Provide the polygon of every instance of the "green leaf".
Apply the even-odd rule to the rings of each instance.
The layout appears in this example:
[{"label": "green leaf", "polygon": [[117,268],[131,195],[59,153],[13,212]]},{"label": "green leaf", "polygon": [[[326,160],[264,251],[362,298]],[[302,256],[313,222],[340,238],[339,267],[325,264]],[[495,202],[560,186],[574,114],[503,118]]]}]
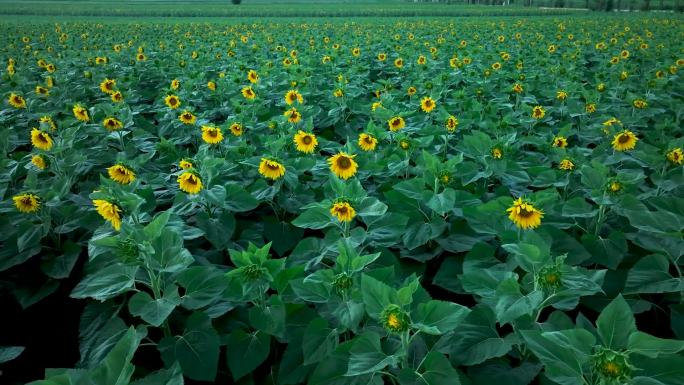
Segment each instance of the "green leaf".
[{"label": "green leaf", "polygon": [[270,336],[264,332],[256,331],[252,333],[247,333],[241,329],[232,332],[229,336],[227,342],[227,363],[234,380],[238,380],[255,369],[266,360],[270,351]]},{"label": "green leaf", "polygon": [[569,217],[590,218],[595,216],[597,210],[592,207],[584,198],[580,197],[576,197],[566,201],[562,208],[562,216]]},{"label": "green leaf", "polygon": [[328,209],[320,206],[316,206],[306,210],[290,223],[295,226],[303,228],[318,229],[322,229],[326,227],[335,225]]},{"label": "green leaf", "polygon": [[444,334],[456,328],[466,317],[470,313],[470,309],[455,303],[436,300],[432,300],[425,303],[419,304],[415,313],[414,326],[424,333],[437,335]]},{"label": "green leaf", "polygon": [[629,336],[636,331],[635,319],[630,307],[621,295],[619,295],[603,310],[596,321],[598,333],[602,340],[605,346],[614,349],[623,349],[627,347]]},{"label": "green leaf", "polygon": [[354,343],[350,351],[348,366],[345,376],[356,376],[373,373],[383,369],[389,365],[394,365],[397,361],[396,357],[386,355],[382,350],[379,335],[372,332],[367,332],[352,339]]},{"label": "green leaf", "polygon": [[377,319],[385,307],[393,303],[392,299],[396,296],[394,289],[393,289],[384,283],[366,274],[362,274],[361,281],[361,291],[366,310],[371,317]]},{"label": "green leaf", "polygon": [[147,334],[144,328],[138,331],[131,326],[120,340],[116,344],[112,350],[108,353],[103,362],[90,372],[91,382],[96,385],[128,385],[131,377],[135,368],[131,361],[143,337]]},{"label": "green leaf", "polygon": [[186,289],[182,299],[182,306],[192,310],[201,308],[210,304],[220,299],[223,292],[228,286],[228,282],[222,273],[217,268],[206,266],[194,266],[186,269],[177,275],[177,284]]},{"label": "green leaf", "polygon": [[647,356],[652,358],[656,358],[662,354],[674,354],[684,350],[684,341],[658,338],[648,334],[638,331],[632,333],[629,337],[627,349],[633,353]]},{"label": "green leaf", "polygon": [[257,200],[241,186],[237,183],[229,183],[225,185],[226,195],[225,207],[234,212],[242,212],[249,211],[255,208],[259,205],[259,201]]},{"label": "green leaf", "polygon": [[405,196],[417,200],[422,200],[425,194],[429,193],[425,188],[425,181],[421,178],[414,178],[408,180],[397,183],[392,186],[393,189],[399,192]]},{"label": "green leaf", "polygon": [[131,289],[134,285],[135,278],[138,268],[137,266],[129,266],[121,264],[113,264],[88,275],[75,287],[71,294],[72,298],[92,298],[101,301],[105,301]]},{"label": "green leaf", "polygon": [[60,279],[67,278],[70,274],[82,250],[81,246],[67,239],[62,246],[62,250],[63,254],[54,256],[41,261],[41,269],[48,277],[55,279]]},{"label": "green leaf", "polygon": [[131,383],[131,385],[184,385],[184,380],[180,366],[176,361],[171,368],[159,370],[140,379]]},{"label": "green leaf", "polygon": [[440,352],[448,353],[452,361],[460,365],[476,365],[495,357],[501,357],[507,353],[512,349],[513,343],[508,339],[501,338],[496,330],[496,321],[493,312],[487,307],[483,305],[479,305],[474,308],[458,326],[451,335],[447,335],[438,343]]},{"label": "green leaf", "polygon": [[181,301],[176,286],[173,286],[166,289],[163,297],[155,300],[148,294],[144,292],[138,292],[130,298],[128,305],[130,313],[141,318],[150,324],[159,327]]},{"label": "green leaf", "polygon": [[160,236],[164,228],[168,222],[171,214],[170,210],[169,210],[157,215],[143,230],[146,239],[150,241]]},{"label": "green leaf", "polygon": [[316,318],[308,324],[304,333],[302,344],[302,348],[304,359],[303,365],[308,365],[319,362],[332,354],[337,347],[339,342],[337,330],[329,328],[327,322],[321,318]]},{"label": "green leaf", "polygon": [[661,255],[650,255],[639,259],[635,265],[628,271],[624,292],[627,294],[650,293],[659,293],[676,292],[684,290],[684,280],[681,278],[674,278],[669,272],[670,264],[667,258]]},{"label": "green leaf", "polygon": [[8,362],[16,358],[24,351],[25,347],[19,346],[0,346],[0,363]]},{"label": "green leaf", "polygon": [[684,385],[684,357],[680,355],[664,355],[654,358],[638,355],[630,356],[630,363],[640,369],[630,384],[639,385]]},{"label": "green leaf", "polygon": [[182,335],[164,337],[157,346],[166,365],[170,366],[177,360],[181,367],[184,375],[191,379],[199,381],[214,381],[216,374],[219,355],[219,336],[211,324],[209,317],[203,313],[195,312],[187,319],[185,329]]},{"label": "green leaf", "polygon": [[574,351],[543,337],[541,332],[535,331],[523,331],[519,332],[526,343],[527,348],[533,352],[545,366],[545,374],[552,380],[562,385],[586,385],[583,376],[582,368],[588,357],[574,355]]},{"label": "green leaf", "polygon": [[433,210],[440,215],[444,215],[449,212],[454,208],[456,197],[455,191],[447,187],[443,192],[433,195],[427,203],[427,206]]}]

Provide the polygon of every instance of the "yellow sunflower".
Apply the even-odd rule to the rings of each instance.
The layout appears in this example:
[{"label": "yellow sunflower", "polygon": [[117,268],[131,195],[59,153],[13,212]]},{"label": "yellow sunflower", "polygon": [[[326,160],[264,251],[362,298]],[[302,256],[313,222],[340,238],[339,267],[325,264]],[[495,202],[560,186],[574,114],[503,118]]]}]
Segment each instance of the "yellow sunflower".
[{"label": "yellow sunflower", "polygon": [[402,58],[397,58],[396,60],[395,58],[394,64],[396,68],[402,68],[404,64],[404,63]]},{"label": "yellow sunflower", "polygon": [[667,159],[672,163],[678,165],[682,165],[684,162],[684,153],[682,149],[678,147],[673,149],[667,153]]},{"label": "yellow sunflower", "polygon": [[172,88],[170,89],[177,90],[180,86],[180,81],[177,79],[173,79],[170,86]]},{"label": "yellow sunflower", "polygon": [[515,83],[512,87],[512,91],[516,93],[521,93],[523,90],[523,86],[519,83]]},{"label": "yellow sunflower", "polygon": [[234,136],[239,136],[243,135],[244,131],[244,129],[241,123],[237,122],[235,122],[231,124],[229,128],[231,132]]},{"label": "yellow sunflower", "polygon": [[38,211],[41,205],[40,198],[34,194],[30,193],[22,193],[24,194],[14,195],[13,200],[15,206],[20,212],[25,213],[30,213]]},{"label": "yellow sunflower", "polygon": [[575,166],[573,162],[570,159],[566,158],[565,157],[559,164],[559,169],[567,171],[569,171],[573,170]]},{"label": "yellow sunflower", "polygon": [[72,110],[74,115],[79,121],[88,122],[90,119],[87,109],[82,106],[78,104],[74,105],[74,106]]},{"label": "yellow sunflower", "polygon": [[272,159],[262,158],[258,170],[261,175],[272,180],[276,180],[280,178],[285,174],[286,170],[284,166],[280,163]]},{"label": "yellow sunflower", "polygon": [[259,77],[256,71],[254,70],[249,70],[248,73],[247,77],[248,81],[254,84],[258,82],[259,78]]},{"label": "yellow sunflower", "polygon": [[330,209],[330,214],[335,217],[341,222],[349,222],[355,217],[356,213],[355,209],[347,202],[335,202]]},{"label": "yellow sunflower", "polygon": [[632,104],[633,104],[634,108],[641,109],[647,108],[648,104],[645,100],[641,99],[635,99]]},{"label": "yellow sunflower", "polygon": [[97,199],[92,201],[98,213],[106,220],[110,222],[115,230],[119,231],[121,224],[121,215],[122,209],[115,204],[104,200]]},{"label": "yellow sunflower", "polygon": [[532,117],[536,119],[542,119],[545,115],[545,111],[543,107],[541,106],[534,106],[532,112]]},{"label": "yellow sunflower", "polygon": [[638,140],[638,139],[634,133],[628,130],[623,130],[623,131],[615,135],[613,140],[611,143],[614,149],[618,151],[625,151],[634,149]]},{"label": "yellow sunflower", "polygon": [[513,205],[506,210],[509,214],[509,218],[518,228],[525,229],[533,229],[539,227],[544,214],[544,212],[534,207],[531,203],[520,198],[519,198],[513,202]]},{"label": "yellow sunflower", "polygon": [[568,93],[563,90],[558,90],[556,94],[556,99],[560,101],[563,101],[567,99]]},{"label": "yellow sunflower", "polygon": [[117,164],[112,166],[107,169],[110,179],[118,183],[126,185],[134,181],[136,178],[135,172],[129,168],[121,164]]},{"label": "yellow sunflower", "polygon": [[285,95],[285,101],[288,105],[292,105],[296,100],[299,104],[303,104],[303,98],[301,94],[298,91],[294,90],[289,90]]},{"label": "yellow sunflower", "polygon": [[189,194],[195,194],[199,193],[202,189],[203,185],[201,180],[199,176],[192,172],[186,171],[180,175],[177,179],[177,181],[181,190]]},{"label": "yellow sunflower", "polygon": [[358,165],[353,158],[357,155],[350,155],[344,152],[341,152],[329,158],[328,161],[331,171],[340,178],[345,179],[345,180],[355,175],[357,171]]},{"label": "yellow sunflower", "polygon": [[176,109],[177,108],[181,105],[181,101],[180,100],[177,96],[173,95],[167,95],[164,100],[166,105],[170,108],[172,109]]},{"label": "yellow sunflower", "polygon": [[296,145],[296,149],[301,152],[306,153],[312,153],[315,149],[318,144],[317,138],[314,134],[306,132],[299,130],[295,135],[293,140]]},{"label": "yellow sunflower", "polygon": [[498,159],[502,158],[503,154],[503,152],[500,148],[496,147],[494,148],[492,148],[491,153],[492,157],[496,159]]},{"label": "yellow sunflower", "polygon": [[416,87],[412,86],[411,86],[407,88],[407,93],[409,96],[413,96],[417,91]]},{"label": "yellow sunflower", "polygon": [[420,106],[421,110],[425,112],[425,113],[429,113],[435,108],[436,104],[434,100],[431,97],[427,96],[421,99]]},{"label": "yellow sunflower", "polygon": [[359,136],[358,140],[358,144],[360,148],[364,151],[374,151],[377,145],[378,141],[375,137],[369,134],[365,133],[361,133]]},{"label": "yellow sunflower", "polygon": [[40,155],[33,155],[30,162],[38,168],[42,170],[46,168],[46,162],[44,158]]},{"label": "yellow sunflower", "polygon": [[115,92],[116,81],[112,79],[105,78],[100,84],[99,86],[101,91],[106,94],[111,94]]},{"label": "yellow sunflower", "polygon": [[35,91],[37,94],[45,96],[49,96],[49,89],[46,88],[41,86],[36,86]]},{"label": "yellow sunflower", "polygon": [[566,148],[568,144],[567,140],[568,139],[562,136],[557,136],[555,137],[554,137],[552,145],[554,147],[562,148]]},{"label": "yellow sunflower", "polygon": [[449,116],[445,123],[448,132],[451,133],[455,132],[458,126],[459,122],[457,118],[455,116],[451,115],[452,116]]},{"label": "yellow sunflower", "polygon": [[12,92],[10,96],[8,99],[9,104],[18,109],[21,109],[26,108],[26,103],[25,99],[21,96],[17,94],[13,93]]},{"label": "yellow sunflower", "polygon": [[288,122],[295,123],[295,124],[299,122],[302,118],[301,113],[298,112],[296,108],[292,107],[292,108],[286,111],[282,114],[288,118]]},{"label": "yellow sunflower", "polygon": [[107,130],[112,131],[117,130],[123,128],[123,126],[122,122],[115,118],[111,117],[108,117],[103,120],[103,125]]},{"label": "yellow sunflower", "polygon": [[183,124],[190,125],[194,125],[196,121],[196,116],[189,111],[185,110],[180,114],[179,119]]},{"label": "yellow sunflower", "polygon": [[244,98],[251,100],[255,99],[256,95],[256,94],[251,86],[247,86],[242,88],[241,92]]},{"label": "yellow sunflower", "polygon": [[207,143],[212,145],[220,143],[224,138],[221,130],[219,127],[211,126],[201,126],[202,133],[202,137],[203,141]]},{"label": "yellow sunflower", "polygon": [[53,145],[53,141],[49,134],[40,130],[34,127],[31,132],[31,142],[33,145],[35,147],[42,150],[47,151],[51,149]]},{"label": "yellow sunflower", "polygon": [[392,118],[388,120],[388,125],[390,130],[394,132],[396,132],[400,130],[405,127],[405,122],[403,118],[398,116]]},{"label": "yellow sunflower", "polygon": [[182,159],[179,163],[179,167],[182,169],[186,170],[194,167],[191,161],[184,159]]},{"label": "yellow sunflower", "polygon": [[117,91],[112,94],[111,95],[111,100],[116,103],[123,101],[123,96],[121,92],[119,91]]},{"label": "yellow sunflower", "polygon": [[209,81],[207,84],[207,89],[208,87],[211,91],[215,91],[216,89],[216,83],[212,81]]},{"label": "yellow sunflower", "polygon": [[46,127],[48,127],[51,131],[55,131],[57,128],[56,124],[54,122],[50,116],[46,115],[39,118],[39,122],[41,123],[41,128]]}]

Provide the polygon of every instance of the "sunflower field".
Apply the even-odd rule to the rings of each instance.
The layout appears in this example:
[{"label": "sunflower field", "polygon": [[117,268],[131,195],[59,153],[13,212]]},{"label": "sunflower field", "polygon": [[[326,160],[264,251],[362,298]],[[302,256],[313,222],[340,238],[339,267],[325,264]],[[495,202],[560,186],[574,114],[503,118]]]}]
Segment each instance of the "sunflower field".
[{"label": "sunflower field", "polygon": [[[284,384],[503,385],[684,385],[684,18],[676,15],[609,16],[590,13],[582,16],[434,18],[300,19],[248,19],[219,22],[0,22],[0,294],[3,309],[20,308],[19,315],[52,300],[80,304],[71,329],[54,327],[51,334],[70,334],[77,358],[55,367],[19,373],[43,347],[25,346],[21,341],[35,331],[1,328],[0,382],[40,385]],[[40,321],[48,331],[59,310]]]}]

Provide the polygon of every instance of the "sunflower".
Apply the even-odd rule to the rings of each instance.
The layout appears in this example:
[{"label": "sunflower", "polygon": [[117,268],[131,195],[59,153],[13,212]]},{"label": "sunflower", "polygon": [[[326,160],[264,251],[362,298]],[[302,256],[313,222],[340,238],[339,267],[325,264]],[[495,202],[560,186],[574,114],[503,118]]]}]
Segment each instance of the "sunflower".
[{"label": "sunflower", "polygon": [[110,222],[115,230],[119,231],[121,224],[121,208],[115,204],[104,200],[97,199],[92,201],[98,213],[106,220]]},{"label": "sunflower", "polygon": [[259,77],[256,71],[254,70],[249,70],[247,76],[248,81],[253,84],[257,83],[259,79]]},{"label": "sunflower", "polygon": [[106,94],[111,94],[115,92],[116,81],[112,79],[105,78],[100,84],[99,87],[102,92]]},{"label": "sunflower", "polygon": [[361,133],[359,136],[358,143],[359,147],[364,151],[374,151],[377,145],[378,141],[375,137],[369,134],[365,133]]},{"label": "sunflower", "polygon": [[608,189],[611,193],[615,193],[619,192],[622,188],[622,184],[617,181],[613,180],[608,185]]},{"label": "sunflower", "polygon": [[541,218],[543,218],[544,212],[534,207],[531,203],[520,198],[519,198],[512,203],[514,204],[506,210],[509,214],[509,219],[519,228],[525,229],[536,228],[541,224]]},{"label": "sunflower", "polygon": [[53,141],[49,134],[40,130],[34,127],[31,132],[31,142],[33,145],[35,147],[42,150],[47,151],[51,149],[53,145]]},{"label": "sunflower", "polygon": [[377,108],[382,108],[382,102],[374,102],[373,104],[372,102],[371,109],[372,111],[376,111]]},{"label": "sunflower", "polygon": [[196,121],[196,116],[191,113],[190,111],[186,110],[180,114],[179,119],[183,124],[190,125],[194,125]]},{"label": "sunflower", "polygon": [[285,173],[286,169],[282,164],[272,159],[262,158],[259,167],[259,173],[265,177],[274,180],[281,178]]},{"label": "sunflower", "polygon": [[562,136],[557,136],[555,137],[554,137],[552,145],[554,147],[562,148],[566,148],[568,144],[567,140],[568,139]]},{"label": "sunflower", "polygon": [[136,56],[136,60],[139,61],[145,61],[146,59],[146,57],[144,53],[138,53]]},{"label": "sunflower", "polygon": [[684,153],[682,149],[678,147],[673,149],[667,153],[667,159],[672,163],[676,165],[682,165],[684,162]]},{"label": "sunflower", "polygon": [[107,64],[108,60],[108,58],[106,57],[96,57],[96,64]]},{"label": "sunflower", "polygon": [[47,88],[40,86],[36,86],[35,91],[37,94],[45,96],[49,96],[49,91]]},{"label": "sunflower", "polygon": [[234,136],[239,136],[243,135],[244,131],[244,129],[242,124],[238,122],[235,122],[230,125],[229,129]]},{"label": "sunflower", "polygon": [[341,152],[329,158],[328,161],[331,171],[340,178],[345,179],[345,180],[355,175],[356,174],[358,165],[353,158],[357,155],[350,155],[344,152]]},{"label": "sunflower", "polygon": [[590,114],[596,112],[596,104],[594,103],[589,103],[585,105],[585,111]]},{"label": "sunflower", "polygon": [[183,191],[189,194],[195,194],[199,193],[202,189],[203,185],[200,177],[191,171],[186,171],[177,178],[177,182],[179,183],[179,188]]},{"label": "sunflower", "polygon": [[335,217],[341,222],[350,222],[355,217],[356,213],[355,209],[346,201],[340,201],[335,203],[334,203],[330,209],[330,214]]},{"label": "sunflower", "polygon": [[44,158],[40,155],[33,155],[30,162],[38,168],[42,170],[46,168],[46,162]]},{"label": "sunflower", "polygon": [[193,168],[193,166],[192,162],[186,159],[182,159],[179,163],[179,167],[182,169],[186,170],[192,168]]},{"label": "sunflower", "polygon": [[623,130],[623,131],[615,135],[613,140],[611,143],[614,149],[618,151],[625,151],[634,149],[638,140],[638,139],[634,133],[628,130]]},{"label": "sunflower", "polygon": [[333,92],[333,96],[337,97],[338,98],[344,96],[344,92],[343,90],[338,88]]},{"label": "sunflower", "polygon": [[174,109],[178,108],[181,104],[181,102],[177,96],[173,95],[167,95],[164,100],[165,103],[169,108]]},{"label": "sunflower", "polygon": [[317,138],[314,134],[305,132],[300,129],[295,135],[293,140],[296,145],[296,149],[301,152],[306,153],[312,153],[318,144]]},{"label": "sunflower", "polygon": [[202,133],[202,137],[203,141],[209,144],[217,144],[221,142],[224,138],[221,130],[219,127],[211,126],[201,126]]},{"label": "sunflower", "polygon": [[459,123],[458,119],[455,116],[451,115],[446,119],[445,125],[448,132],[451,133],[455,132],[457,128]]},{"label": "sunflower", "polygon": [[390,119],[388,122],[389,129],[394,132],[396,132],[400,130],[405,127],[405,122],[403,118],[398,116]]},{"label": "sunflower", "polygon": [[501,64],[498,62],[496,62],[491,65],[491,67],[494,71],[495,69],[495,71],[500,69],[501,68]]},{"label": "sunflower", "polygon": [[53,64],[49,64],[44,68],[50,73],[54,73],[56,70],[56,66]]},{"label": "sunflower", "polygon": [[409,86],[407,90],[407,95],[412,96],[417,92],[417,91],[416,87],[412,86]]},{"label": "sunflower", "polygon": [[112,166],[107,169],[110,179],[118,183],[126,185],[134,181],[136,178],[135,172],[129,168],[121,164],[117,164]]},{"label": "sunflower", "polygon": [[389,304],[380,314],[379,320],[381,324],[387,331],[395,333],[399,333],[404,332],[409,329],[411,321],[409,315],[397,305]]},{"label": "sunflower", "polygon": [[558,90],[556,94],[556,99],[560,101],[565,101],[568,95],[564,90]]},{"label": "sunflower", "polygon": [[216,83],[212,81],[209,81],[207,84],[207,89],[208,87],[211,91],[215,91],[216,89]]},{"label": "sunflower", "polygon": [[436,104],[434,100],[431,97],[427,96],[423,98],[422,97],[420,104],[420,109],[426,113],[429,113],[435,108]]},{"label": "sunflower", "polygon": [[417,60],[417,64],[421,65],[425,65],[427,60],[425,56],[421,55],[420,55]]},{"label": "sunflower", "polygon": [[119,91],[117,91],[112,94],[111,95],[111,100],[116,103],[123,101],[123,96],[121,92]]},{"label": "sunflower", "polygon": [[78,104],[74,105],[74,106],[72,110],[75,117],[80,121],[84,122],[88,122],[90,119],[87,109],[82,106]]},{"label": "sunflower", "polygon": [[40,207],[41,203],[39,197],[34,194],[30,193],[24,193],[22,194],[16,195],[12,198],[15,205],[18,210],[23,213],[29,213],[36,212]]},{"label": "sunflower", "polygon": [[645,100],[641,99],[635,99],[632,104],[633,104],[634,108],[641,109],[647,108],[648,104]]},{"label": "sunflower", "polygon": [[503,154],[503,152],[499,147],[495,147],[491,149],[491,154],[493,158],[498,159],[502,158]]},{"label": "sunflower", "polygon": [[283,115],[287,117],[289,122],[297,124],[301,119],[302,118],[301,113],[298,112],[296,108],[292,107],[292,108],[286,111],[285,111]]},{"label": "sunflower", "polygon": [[123,128],[123,126],[122,122],[117,119],[113,117],[108,117],[103,120],[103,125],[107,130],[112,131],[117,130]]},{"label": "sunflower", "polygon": [[17,94],[13,93],[12,92],[10,96],[8,99],[9,104],[18,109],[21,109],[26,108],[26,103],[25,99],[21,96]]},{"label": "sunflower", "polygon": [[521,93],[523,90],[523,86],[521,84],[517,83],[515,83],[512,87],[512,91],[516,93]]},{"label": "sunflower", "polygon": [[545,115],[545,111],[543,107],[541,106],[534,106],[532,112],[532,117],[536,119],[542,119]]},{"label": "sunflower", "polygon": [[388,56],[384,53],[380,53],[377,55],[377,59],[380,61],[385,61],[387,57]]},{"label": "sunflower", "polygon": [[565,157],[559,164],[559,169],[567,171],[569,171],[573,170],[575,166],[573,162],[570,159],[566,158]]},{"label": "sunflower", "polygon": [[298,91],[294,90],[289,90],[285,95],[284,100],[285,98],[285,102],[289,105],[292,105],[296,100],[299,104],[303,104],[303,98],[301,94]]},{"label": "sunflower", "polygon": [[244,98],[251,100],[255,99],[256,95],[256,94],[250,85],[242,88],[241,92]]},{"label": "sunflower", "polygon": [[360,54],[360,48],[357,47],[357,48],[352,49],[352,54],[354,57],[358,57]]},{"label": "sunflower", "polygon": [[394,64],[396,68],[402,68],[404,64],[402,58],[398,58],[394,60]]}]

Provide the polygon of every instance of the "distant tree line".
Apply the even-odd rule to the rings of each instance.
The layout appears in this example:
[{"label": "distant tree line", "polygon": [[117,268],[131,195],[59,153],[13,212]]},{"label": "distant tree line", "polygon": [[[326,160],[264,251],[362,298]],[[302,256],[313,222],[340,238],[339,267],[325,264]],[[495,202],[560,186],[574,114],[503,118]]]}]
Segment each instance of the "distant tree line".
[{"label": "distant tree line", "polygon": [[496,5],[518,5],[536,7],[577,8],[585,8],[594,10],[609,11],[626,10],[630,11],[669,10],[680,12],[684,11],[684,0],[411,0],[415,2],[434,2],[454,4]]}]

